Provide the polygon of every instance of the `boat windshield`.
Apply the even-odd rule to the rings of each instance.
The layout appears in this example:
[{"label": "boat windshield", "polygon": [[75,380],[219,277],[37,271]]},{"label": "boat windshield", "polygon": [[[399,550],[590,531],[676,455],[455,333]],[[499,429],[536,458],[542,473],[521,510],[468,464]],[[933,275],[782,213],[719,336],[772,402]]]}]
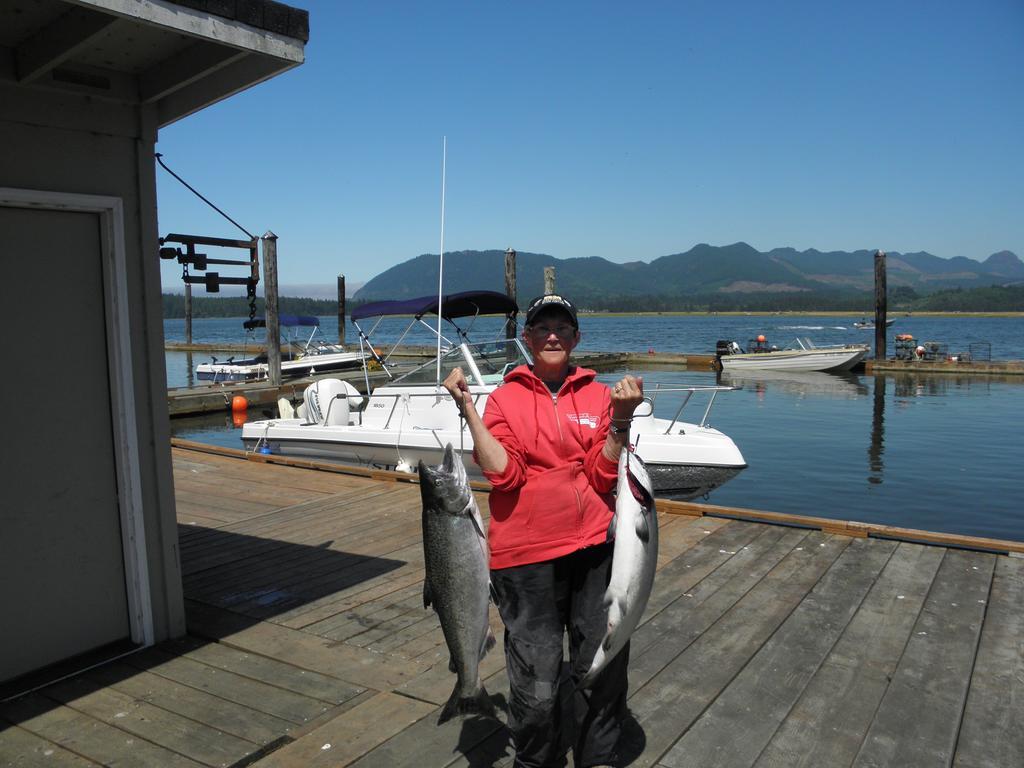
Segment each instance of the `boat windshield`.
[{"label": "boat windshield", "polygon": [[287,326],[287,332],[283,326],[281,346],[283,359],[298,359],[309,356],[345,351],[342,346],[327,341],[318,326],[314,326],[308,338],[298,332],[295,326]]},{"label": "boat windshield", "polygon": [[[521,364],[533,364],[528,353],[518,339],[503,339],[492,341],[459,345],[442,352],[440,377],[443,381],[455,367],[461,367],[470,383],[480,385],[496,385],[501,383],[505,374]],[[431,360],[395,380],[391,385],[435,385],[437,377],[437,360]]]}]

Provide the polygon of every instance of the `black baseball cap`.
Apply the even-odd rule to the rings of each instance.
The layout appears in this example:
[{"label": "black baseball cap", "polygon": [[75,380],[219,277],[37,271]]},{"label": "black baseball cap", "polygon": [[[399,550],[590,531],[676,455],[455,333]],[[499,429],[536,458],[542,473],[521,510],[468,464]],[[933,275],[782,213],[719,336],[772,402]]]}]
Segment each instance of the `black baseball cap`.
[{"label": "black baseball cap", "polygon": [[557,307],[562,309],[569,315],[574,328],[579,329],[576,307],[570,300],[560,295],[554,294],[547,294],[537,297],[531,300],[526,311],[525,320],[525,325],[531,325],[537,315],[543,310],[549,307]]}]

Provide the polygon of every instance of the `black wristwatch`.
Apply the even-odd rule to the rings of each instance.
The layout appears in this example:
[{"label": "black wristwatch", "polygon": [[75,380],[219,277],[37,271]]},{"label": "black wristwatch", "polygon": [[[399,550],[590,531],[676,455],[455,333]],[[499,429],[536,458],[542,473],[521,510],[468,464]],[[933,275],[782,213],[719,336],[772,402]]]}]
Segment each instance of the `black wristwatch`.
[{"label": "black wristwatch", "polygon": [[622,427],[618,426],[614,423],[609,423],[609,432],[613,434],[628,434],[629,430],[629,426]]}]

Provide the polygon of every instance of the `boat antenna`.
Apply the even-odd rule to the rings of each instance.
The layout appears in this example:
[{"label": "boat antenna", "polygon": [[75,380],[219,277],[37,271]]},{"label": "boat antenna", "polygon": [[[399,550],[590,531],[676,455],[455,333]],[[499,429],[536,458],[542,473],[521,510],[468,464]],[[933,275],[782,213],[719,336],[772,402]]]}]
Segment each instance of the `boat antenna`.
[{"label": "boat antenna", "polygon": [[444,250],[445,198],[446,172],[446,136],[444,136],[442,150],[442,170],[441,203],[440,246],[439,275],[439,288],[437,342],[436,369],[436,386],[441,387],[441,350],[443,303],[443,284]]}]

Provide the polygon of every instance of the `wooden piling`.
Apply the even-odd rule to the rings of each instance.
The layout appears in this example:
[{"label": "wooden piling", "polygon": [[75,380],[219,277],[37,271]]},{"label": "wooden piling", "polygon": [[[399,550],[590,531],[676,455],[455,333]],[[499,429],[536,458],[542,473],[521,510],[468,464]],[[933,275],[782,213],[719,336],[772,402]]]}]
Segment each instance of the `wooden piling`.
[{"label": "wooden piling", "polygon": [[339,344],[345,345],[345,304],[346,300],[345,291],[345,275],[339,274],[337,278],[338,312],[338,336]]},{"label": "wooden piling", "polygon": [[192,295],[191,284],[185,282],[185,338],[187,344],[192,344]]},{"label": "wooden piling", "polygon": [[874,256],[875,300],[875,360],[885,360],[887,356],[886,337],[887,293],[885,251],[877,250]]},{"label": "wooden piling", "polygon": [[281,361],[278,304],[277,247],[277,237],[273,232],[268,230],[262,237],[265,294],[267,345],[268,375],[268,382],[274,386],[281,386]]},{"label": "wooden piling", "polygon": [[[505,291],[507,296],[516,301],[517,288],[516,283],[516,258],[517,252],[509,246],[505,253],[504,271],[505,281]],[[516,329],[514,324],[506,324],[506,338],[510,339],[514,338]]]},{"label": "wooden piling", "polygon": [[555,266],[548,266],[544,268],[544,294],[551,294],[555,292]]}]

